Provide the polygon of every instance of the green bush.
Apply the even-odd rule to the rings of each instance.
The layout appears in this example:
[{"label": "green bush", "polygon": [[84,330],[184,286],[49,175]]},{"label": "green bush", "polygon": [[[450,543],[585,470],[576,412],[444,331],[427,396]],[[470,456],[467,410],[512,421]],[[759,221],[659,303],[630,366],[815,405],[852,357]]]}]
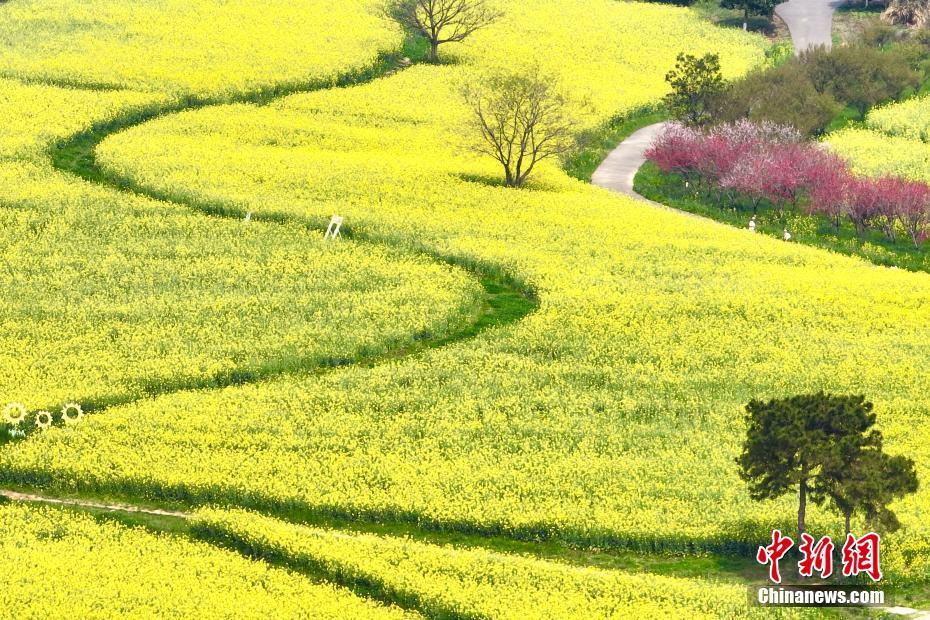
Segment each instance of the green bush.
[{"label": "green bush", "polygon": [[793,126],[806,135],[822,134],[845,108],[848,116],[862,119],[870,108],[878,104],[913,94],[920,85],[930,54],[930,35],[904,39],[893,29],[877,27],[866,32],[860,45],[830,49],[815,48],[766,71],[756,71],[730,84],[713,102],[713,116],[717,122],[732,122],[743,117],[758,122],[766,121]]},{"label": "green bush", "polygon": [[828,125],[842,107],[830,94],[818,92],[800,64],[794,61],[790,61],[769,71],[757,71],[740,80],[730,84],[729,88],[719,99],[715,107],[716,117],[720,122],[733,122],[741,118],[747,118],[755,122],[769,121],[782,125],[792,125],[804,135],[816,134]]},{"label": "green bush", "polygon": [[818,92],[831,95],[835,99],[856,109],[862,119],[870,107],[897,97],[908,88],[913,88],[920,84],[920,78],[912,68],[918,59],[908,57],[902,49],[897,46],[888,51],[862,45],[829,49],[817,48],[803,53],[798,60]]}]

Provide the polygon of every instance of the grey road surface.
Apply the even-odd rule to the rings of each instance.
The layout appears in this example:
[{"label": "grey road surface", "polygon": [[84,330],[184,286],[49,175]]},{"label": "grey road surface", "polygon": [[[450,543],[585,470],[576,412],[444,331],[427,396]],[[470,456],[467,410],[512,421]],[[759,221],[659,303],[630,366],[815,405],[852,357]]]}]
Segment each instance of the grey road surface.
[{"label": "grey road surface", "polygon": [[646,127],[635,132],[625,140],[613,151],[609,155],[593,174],[592,179],[593,184],[616,192],[632,196],[639,197],[633,190],[633,180],[638,170],[645,162],[644,152],[667,124],[658,123]]},{"label": "grey road surface", "polygon": [[775,12],[786,24],[793,40],[796,52],[802,51],[815,46],[821,46],[832,47],[832,30],[833,14],[838,7],[844,4],[844,0],[790,0],[776,6]]},{"label": "grey road surface", "polygon": [[[828,47],[832,46],[832,26],[833,14],[837,8],[843,4],[845,0],[790,0],[776,6],[776,13],[786,22],[795,45],[796,51],[801,51],[813,46],[823,45]],[[665,122],[642,128],[634,133],[614,150],[593,174],[592,183],[597,186],[639,198],[633,190],[633,178],[645,161],[643,154],[653,140],[665,127]]]}]

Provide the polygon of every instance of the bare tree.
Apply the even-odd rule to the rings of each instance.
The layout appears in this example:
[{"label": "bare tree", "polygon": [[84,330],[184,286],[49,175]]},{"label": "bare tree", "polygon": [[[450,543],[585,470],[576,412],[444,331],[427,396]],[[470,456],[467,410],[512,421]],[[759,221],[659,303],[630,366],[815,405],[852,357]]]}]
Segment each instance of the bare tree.
[{"label": "bare tree", "polygon": [[386,10],[388,16],[406,27],[420,32],[430,42],[430,61],[434,62],[438,61],[438,48],[440,44],[462,41],[476,31],[490,24],[501,16],[500,12],[493,9],[486,0],[389,0]]},{"label": "bare tree", "polygon": [[491,156],[503,166],[507,185],[511,187],[522,187],[539,162],[566,152],[576,145],[575,135],[576,123],[566,115],[566,100],[535,70],[527,74],[517,75],[499,75],[483,79],[467,86],[464,97],[472,109],[472,125],[481,138],[474,148],[477,152]]}]

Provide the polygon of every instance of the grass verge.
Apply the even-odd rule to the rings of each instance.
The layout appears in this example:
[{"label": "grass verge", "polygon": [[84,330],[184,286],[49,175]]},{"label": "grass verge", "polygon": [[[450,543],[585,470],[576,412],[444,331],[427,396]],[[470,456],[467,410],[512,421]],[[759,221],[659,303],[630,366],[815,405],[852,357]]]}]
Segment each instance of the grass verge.
[{"label": "grass verge", "polygon": [[612,150],[637,130],[652,124],[668,120],[668,114],[660,105],[636,111],[625,116],[616,117],[604,125],[582,136],[580,140],[583,148],[569,157],[562,164],[563,170],[571,177],[586,182],[590,182],[594,172]]},{"label": "grass verge", "polygon": [[[760,207],[757,217],[757,232],[781,239],[785,227],[792,233],[792,241],[864,259],[878,265],[916,271],[930,272],[930,252],[915,248],[909,240],[890,241],[876,231],[869,231],[860,238],[851,223],[843,221],[838,233],[824,217],[788,212],[780,219],[772,209]],[[676,174],[663,174],[652,162],[647,162],[636,175],[634,182],[635,191],[646,198],[677,209],[702,216],[740,228],[747,228],[753,209],[748,200],[738,200],[724,206],[713,197],[685,185],[684,179]]]}]

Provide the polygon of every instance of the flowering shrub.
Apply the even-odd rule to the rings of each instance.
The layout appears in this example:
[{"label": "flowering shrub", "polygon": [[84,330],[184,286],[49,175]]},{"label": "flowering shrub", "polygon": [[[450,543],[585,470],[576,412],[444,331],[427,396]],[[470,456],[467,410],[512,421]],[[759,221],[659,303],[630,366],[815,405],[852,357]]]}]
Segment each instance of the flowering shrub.
[{"label": "flowering shrub", "polygon": [[732,125],[725,125],[703,133],[673,125],[655,140],[645,155],[665,173],[674,172],[709,186],[730,191],[749,198],[755,210],[762,200],[774,206],[782,219],[786,207],[797,213],[800,202],[806,200],[808,213],[824,215],[838,232],[842,220],[848,217],[861,234],[870,226],[881,229],[889,240],[894,241],[899,227],[905,231],[915,246],[919,248],[926,238],[930,221],[930,186],[923,182],[888,176],[873,180],[855,177],[843,159],[819,146],[800,142],[797,134],[790,130],[742,121]]}]

